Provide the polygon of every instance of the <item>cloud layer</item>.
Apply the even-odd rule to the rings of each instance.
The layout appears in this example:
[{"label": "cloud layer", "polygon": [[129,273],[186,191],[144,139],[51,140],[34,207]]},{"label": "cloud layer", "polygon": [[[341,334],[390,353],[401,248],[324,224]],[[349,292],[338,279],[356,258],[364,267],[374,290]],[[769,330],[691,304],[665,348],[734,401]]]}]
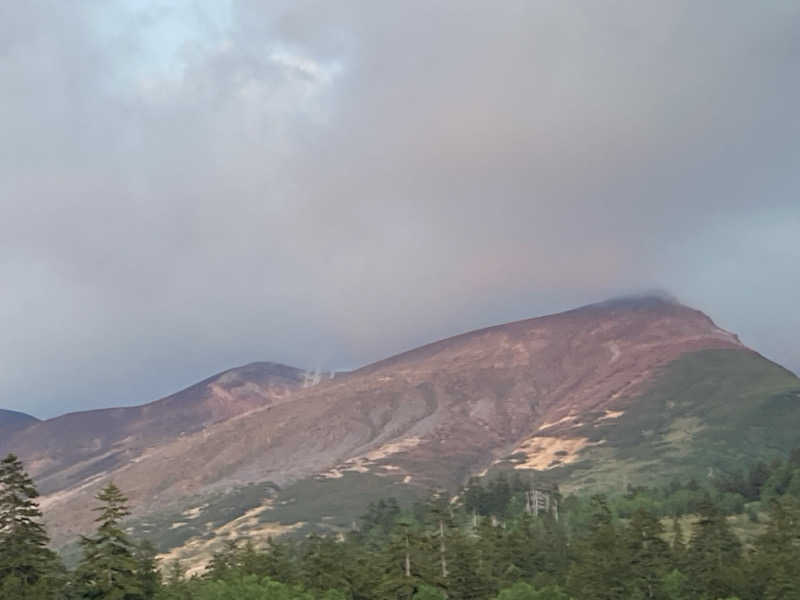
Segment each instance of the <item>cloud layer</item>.
[{"label": "cloud layer", "polygon": [[742,335],[744,341],[794,370],[800,369],[800,275],[800,120],[799,116],[800,8],[796,3],[504,2],[207,2],[8,3],[0,7],[0,211],[0,405],[47,417],[68,410],[148,401],[223,368],[254,360],[273,360],[309,368],[348,368],[466,329],[550,312],[636,290],[663,287]]}]

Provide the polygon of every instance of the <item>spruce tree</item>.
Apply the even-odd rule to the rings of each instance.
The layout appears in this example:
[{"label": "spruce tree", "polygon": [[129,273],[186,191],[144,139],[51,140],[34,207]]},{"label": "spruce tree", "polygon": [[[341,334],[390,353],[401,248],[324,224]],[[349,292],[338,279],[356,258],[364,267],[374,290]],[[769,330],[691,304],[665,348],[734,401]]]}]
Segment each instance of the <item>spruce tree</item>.
[{"label": "spruce tree", "polygon": [[48,549],[49,537],[41,521],[42,515],[35,500],[38,496],[34,483],[25,471],[21,462],[14,454],[9,454],[0,463],[0,589],[5,592],[4,597],[31,598],[47,597],[61,571],[60,564],[55,554]]},{"label": "spruce tree", "polygon": [[270,537],[267,541],[267,545],[265,549],[262,564],[263,571],[257,574],[269,577],[274,580],[289,584],[293,584],[297,583],[298,576],[296,572],[296,566],[293,560],[293,547],[287,542],[277,541]]},{"label": "spruce tree", "polygon": [[340,548],[335,537],[331,534],[323,537],[313,534],[307,539],[301,572],[302,583],[307,589],[321,592],[326,590],[333,589],[345,590],[349,587],[343,562],[340,553]]},{"label": "spruce tree", "polygon": [[151,542],[144,540],[136,549],[135,557],[137,561],[137,574],[142,590],[142,598],[146,600],[153,600],[161,586],[161,575],[159,571],[156,556],[156,549]]},{"label": "spruce tree", "polygon": [[695,525],[687,555],[687,572],[693,592],[700,598],[725,598],[736,595],[741,586],[741,562],[742,554],[741,543],[731,529],[725,517],[707,496],[699,507],[699,518]]},{"label": "spruce tree", "polygon": [[629,574],[628,589],[632,598],[642,598],[651,599],[662,598],[661,582],[663,578],[669,571],[671,559],[671,550],[667,542],[662,539],[663,527],[658,518],[653,514],[643,509],[638,509],[632,516],[625,533],[628,546],[627,551],[629,558]]},{"label": "spruce tree", "polygon": [[486,505],[487,503],[487,494],[482,486],[479,478],[475,477],[471,477],[468,482],[463,495],[465,509],[472,515],[484,515],[488,513]]},{"label": "spruce tree", "polygon": [[444,586],[448,576],[448,543],[454,524],[454,518],[453,509],[450,503],[450,498],[444,490],[437,490],[429,497],[426,507],[426,527],[428,534],[429,550],[436,558],[431,558],[431,562],[436,562],[438,574],[436,580],[428,582]]},{"label": "spruce tree", "polygon": [[748,579],[753,588],[752,595],[767,600],[800,600],[800,579],[797,575],[797,570],[800,563],[800,501],[792,498],[786,498],[782,501],[774,501],[771,508],[769,524],[766,531],[756,542],[751,575]]},{"label": "spruce tree", "polygon": [[508,581],[514,581],[521,576],[530,575],[518,567],[518,562],[525,562],[532,555],[533,549],[524,535],[507,534],[502,527],[493,525],[491,518],[483,517],[478,520],[478,526],[473,530],[477,537],[476,543],[479,554],[481,570],[492,584],[496,587],[503,587]]},{"label": "spruce tree", "polygon": [[206,567],[203,576],[208,579],[215,580],[225,579],[234,576],[242,575],[239,571],[240,559],[240,554],[237,540],[232,540],[224,540],[222,549],[214,552],[210,561]]},{"label": "spruce tree", "polygon": [[428,562],[420,556],[424,554],[420,539],[410,523],[405,520],[401,520],[386,541],[377,560],[380,572],[377,584],[375,597],[384,600],[409,600],[414,597],[424,582],[435,579],[431,574]]},{"label": "spruce tree", "polygon": [[141,575],[141,562],[137,557],[137,547],[121,528],[121,521],[130,514],[126,498],[112,481],[95,497],[103,504],[93,510],[100,513],[95,521],[99,524],[94,537],[82,537],[80,542],[83,552],[83,557],[75,572],[75,587],[79,598],[86,599],[119,600],[142,600],[146,597]]},{"label": "spruce tree", "polygon": [[623,542],[613,522],[612,514],[605,497],[601,495],[591,497],[592,515],[587,534],[577,542],[575,550],[575,560],[571,566],[568,578],[568,586],[572,594],[579,600],[627,600],[628,596],[625,584],[628,578],[629,562]]},{"label": "spruce tree", "polygon": [[481,555],[476,544],[458,529],[451,534],[449,541],[449,551],[448,574],[446,584],[447,598],[454,600],[482,600],[489,597],[496,591],[486,569],[482,566]]}]

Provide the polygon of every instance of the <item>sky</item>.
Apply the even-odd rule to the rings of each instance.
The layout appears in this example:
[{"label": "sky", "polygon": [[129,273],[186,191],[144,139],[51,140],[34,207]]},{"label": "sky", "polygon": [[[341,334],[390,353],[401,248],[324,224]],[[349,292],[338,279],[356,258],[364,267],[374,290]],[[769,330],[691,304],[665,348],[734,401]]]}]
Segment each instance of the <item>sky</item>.
[{"label": "sky", "polygon": [[0,3],[0,407],[48,418],[69,411],[148,402],[232,366],[264,359],[310,369],[349,369],[437,339],[480,327],[559,311],[623,294],[659,288],[700,309],[766,356],[800,372],[800,5],[795,1],[442,1],[92,1],[32,1]]}]

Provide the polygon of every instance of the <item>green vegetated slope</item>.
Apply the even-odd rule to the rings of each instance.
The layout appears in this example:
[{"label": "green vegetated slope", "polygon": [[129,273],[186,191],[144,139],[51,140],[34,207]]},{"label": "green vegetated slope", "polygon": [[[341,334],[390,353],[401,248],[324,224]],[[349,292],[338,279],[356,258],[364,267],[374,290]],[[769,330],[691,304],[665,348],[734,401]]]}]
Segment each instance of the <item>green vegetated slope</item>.
[{"label": "green vegetated slope", "polygon": [[646,392],[633,401],[620,402],[621,416],[598,421],[590,420],[570,431],[570,436],[585,437],[597,444],[584,450],[580,461],[551,473],[571,488],[623,488],[628,484],[659,484],[674,478],[713,478],[720,473],[728,473],[757,460],[770,460],[785,454],[798,443],[800,428],[800,380],[789,371],[754,352],[745,350],[707,350],[687,354],[666,366]]}]

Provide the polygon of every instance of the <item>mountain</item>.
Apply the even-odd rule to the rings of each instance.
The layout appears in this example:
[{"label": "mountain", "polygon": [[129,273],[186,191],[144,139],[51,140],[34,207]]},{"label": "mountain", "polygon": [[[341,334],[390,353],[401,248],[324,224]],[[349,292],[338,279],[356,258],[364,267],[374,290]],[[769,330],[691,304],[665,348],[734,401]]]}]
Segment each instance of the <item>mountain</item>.
[{"label": "mountain", "polygon": [[0,409],[0,440],[6,439],[16,432],[24,429],[40,421],[32,416],[27,414],[15,411]]},{"label": "mountain", "polygon": [[41,493],[46,494],[70,488],[139,460],[148,449],[201,431],[213,424],[255,409],[288,401],[294,391],[301,388],[306,379],[305,371],[274,363],[259,362],[222,372],[166,398],[141,406],[95,410],[72,413],[37,423],[15,434],[0,437],[0,455],[13,450],[25,459],[29,472],[35,476]]},{"label": "mountain", "polygon": [[[371,500],[389,495],[408,501],[436,486],[456,491],[470,475],[503,468],[559,482],[564,492],[580,488],[623,489],[628,484],[664,482],[674,477],[712,477],[755,460],[781,455],[795,445],[800,419],[800,379],[744,346],[736,336],[717,327],[707,315],[663,297],[637,297],[605,302],[557,314],[474,331],[428,345],[303,388],[297,369],[278,386],[281,394],[247,401],[248,393],[238,395],[247,408],[181,425],[185,417],[169,404],[161,406],[158,419],[145,419],[149,405],[115,420],[98,410],[40,423],[17,434],[1,450],[18,450],[46,493],[42,503],[56,540],[63,542],[92,526],[86,504],[110,477],[129,494],[136,509],[135,529],[155,539],[168,556],[205,560],[218,540],[245,532],[256,540],[297,528],[347,528]],[[194,394],[177,403],[191,416],[204,394]],[[99,433],[109,428],[94,423],[101,415],[106,423],[118,423],[112,441]],[[50,439],[69,440],[53,446]],[[249,374],[238,381],[251,383]]]}]

